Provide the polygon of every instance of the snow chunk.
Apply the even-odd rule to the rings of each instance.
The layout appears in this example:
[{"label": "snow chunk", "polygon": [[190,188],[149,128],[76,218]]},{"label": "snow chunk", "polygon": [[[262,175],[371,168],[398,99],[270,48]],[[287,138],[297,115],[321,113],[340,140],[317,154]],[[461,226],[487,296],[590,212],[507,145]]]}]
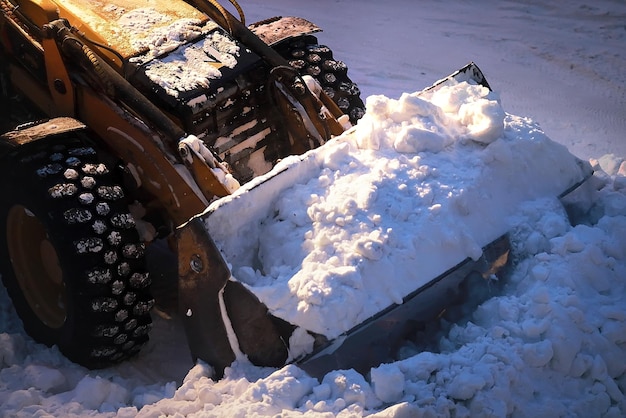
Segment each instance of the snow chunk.
[{"label": "snow chunk", "polygon": [[253,384],[249,387],[242,397],[260,402],[271,400],[272,406],[278,414],[283,409],[293,409],[304,395],[310,392],[317,383],[317,381],[309,376],[300,369],[292,365],[289,365],[273,373],[268,377]]},{"label": "snow chunk", "polygon": [[371,370],[371,380],[374,391],[377,397],[384,402],[388,403],[392,402],[396,402],[400,400],[403,394],[405,382],[405,377],[396,364],[385,364]]},{"label": "snow chunk", "polygon": [[67,379],[65,377],[59,370],[40,365],[29,365],[24,369],[25,379],[28,385],[34,388],[53,393],[62,391],[67,383]]},{"label": "snow chunk", "polygon": [[485,380],[480,374],[472,373],[459,373],[452,381],[449,386],[449,394],[453,399],[466,400],[473,398],[477,392],[485,386],[487,382]]},{"label": "snow chunk", "polygon": [[86,376],[80,380],[74,389],[69,393],[60,396],[81,399],[81,403],[84,408],[98,410],[103,404],[122,405],[128,401],[129,394],[128,390],[120,385],[103,378],[97,377]]}]

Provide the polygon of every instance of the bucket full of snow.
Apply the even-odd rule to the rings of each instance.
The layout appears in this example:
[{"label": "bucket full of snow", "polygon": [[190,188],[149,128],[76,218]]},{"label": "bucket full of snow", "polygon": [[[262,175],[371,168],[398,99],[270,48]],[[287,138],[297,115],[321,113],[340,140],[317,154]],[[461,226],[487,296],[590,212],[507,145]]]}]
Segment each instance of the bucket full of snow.
[{"label": "bucket full of snow", "polygon": [[480,260],[486,248],[508,232],[510,220],[522,202],[541,198],[559,196],[584,181],[591,169],[546,135],[531,120],[505,113],[496,93],[476,82],[450,79],[434,88],[392,99],[380,95],[367,98],[367,111],[356,127],[307,154],[285,158],[271,172],[248,183],[232,195],[214,202],[203,216],[206,227],[231,269],[233,279],[244,284],[275,316],[297,327],[291,342],[292,359],[314,351],[312,335],[324,337],[334,351],[339,341],[392,307],[401,306],[410,298],[468,261]]}]

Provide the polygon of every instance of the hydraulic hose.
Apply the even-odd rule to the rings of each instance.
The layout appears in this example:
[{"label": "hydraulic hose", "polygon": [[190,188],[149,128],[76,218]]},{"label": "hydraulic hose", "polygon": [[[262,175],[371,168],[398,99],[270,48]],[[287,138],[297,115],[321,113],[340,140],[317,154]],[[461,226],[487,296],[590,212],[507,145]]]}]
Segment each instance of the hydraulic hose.
[{"label": "hydraulic hose", "polygon": [[102,65],[100,60],[98,56],[87,46],[83,44],[82,50],[84,57],[89,61],[90,67],[96,75],[97,79],[101,81],[103,89],[108,96],[115,96],[115,87],[109,77]]}]

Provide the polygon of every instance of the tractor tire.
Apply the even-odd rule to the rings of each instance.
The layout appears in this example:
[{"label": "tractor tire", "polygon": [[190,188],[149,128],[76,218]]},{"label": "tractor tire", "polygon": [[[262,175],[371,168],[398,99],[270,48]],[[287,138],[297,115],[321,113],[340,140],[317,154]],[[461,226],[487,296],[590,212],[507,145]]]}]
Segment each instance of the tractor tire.
[{"label": "tractor tire", "polygon": [[289,39],[275,46],[276,50],[287,60],[292,67],[298,70],[301,75],[310,75],[319,82],[325,92],[349,118],[353,126],[365,114],[365,107],[360,95],[360,91],[357,85],[347,76],[348,69],[345,63],[334,59],[332,50],[326,46],[319,45],[316,37],[309,35]]},{"label": "tractor tire", "polygon": [[27,333],[39,342],[49,346],[56,345],[67,358],[89,368],[106,367],[133,356],[147,342],[152,323],[149,311],[155,302],[148,291],[150,283],[144,257],[144,244],[140,243],[134,220],[130,213],[125,189],[121,184],[121,174],[103,153],[88,145],[77,132],[67,132],[42,141],[48,145],[26,152],[19,148],[3,161],[3,172],[0,182],[3,191],[0,200],[0,252],[2,280]]}]

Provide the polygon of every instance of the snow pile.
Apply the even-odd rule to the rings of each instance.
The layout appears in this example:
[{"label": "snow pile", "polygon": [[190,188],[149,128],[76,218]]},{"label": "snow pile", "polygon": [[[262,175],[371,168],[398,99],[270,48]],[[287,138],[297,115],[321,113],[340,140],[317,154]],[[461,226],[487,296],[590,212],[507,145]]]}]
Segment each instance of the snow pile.
[{"label": "snow pile", "polygon": [[161,385],[141,383],[139,376],[123,377],[116,371],[89,372],[68,362],[55,351],[35,344],[17,330],[6,293],[2,292],[1,321],[8,332],[0,333],[0,416],[48,416],[144,417],[175,416],[200,417],[244,416],[322,417],[333,416],[407,417],[412,416],[547,416],[622,417],[626,414],[626,287],[626,162],[611,155],[595,161],[596,174],[576,200],[574,209],[585,222],[571,227],[558,200],[547,198],[527,203],[512,222],[516,266],[503,294],[482,304],[465,323],[458,323],[440,343],[440,352],[413,353],[410,346],[405,348],[406,359],[373,369],[367,379],[353,371],[332,371],[319,382],[292,365],[277,370],[257,368],[245,363],[234,364],[220,381],[211,380],[211,369],[201,364],[193,367],[180,387],[170,383]]},{"label": "snow pile", "polygon": [[[273,171],[281,173],[278,178],[245,186],[238,193],[211,206],[206,226],[232,266],[233,276],[246,284],[275,315],[307,330],[335,338],[393,303],[402,303],[402,298],[469,257],[476,260],[482,255],[481,249],[509,229],[508,219],[524,200],[557,195],[582,178],[577,160],[563,147],[551,141],[529,120],[505,114],[495,93],[482,86],[450,81],[449,85],[424,93],[403,94],[399,100],[373,95],[367,99],[367,112],[354,131],[305,156],[290,158]],[[296,182],[290,188],[281,177],[293,178]]]},{"label": "snow pile", "polygon": [[[527,202],[509,220],[515,259],[514,271],[502,294],[483,303],[467,320],[454,324],[433,352],[417,352],[409,345],[403,348],[404,359],[372,369],[367,378],[353,371],[333,371],[318,382],[293,365],[277,369],[258,368],[241,361],[228,368],[224,379],[214,382],[210,368],[200,363],[191,369],[180,387],[173,382],[156,384],[148,373],[178,359],[176,354],[151,354],[170,338],[184,347],[183,336],[159,328],[157,319],[153,342],[135,361],[111,370],[88,371],[67,361],[56,350],[37,345],[23,333],[4,289],[0,293],[0,416],[44,416],[151,417],[168,416],[209,417],[236,416],[368,416],[372,417],[441,416],[551,416],[621,417],[626,415],[626,269],[626,162],[616,156],[606,156],[594,162],[597,172],[568,210],[579,223],[572,227],[559,201],[549,196]],[[425,198],[429,205],[417,205],[429,218],[445,221],[441,209],[432,208],[440,197],[458,202],[451,206],[457,220],[465,220],[477,207],[462,204],[445,180],[468,178],[495,163],[502,164],[501,176],[525,149],[538,157],[548,141],[530,121],[506,115],[501,136],[486,147],[462,135],[474,129],[457,121],[445,126],[458,132],[455,141],[436,154],[452,152],[454,163],[434,175],[431,168],[416,178],[429,179],[433,190]],[[359,176],[353,176],[353,188],[344,187],[347,203],[336,202],[336,220],[341,208],[346,228],[355,220],[377,226],[372,220],[360,218]],[[381,214],[378,227],[389,214],[403,219],[415,215],[399,193],[397,202]],[[433,245],[450,245],[458,240],[443,233],[419,237]],[[393,137],[371,126],[387,123],[381,118],[366,125],[373,132],[378,132],[379,153]],[[388,193],[411,179],[391,179],[375,184]],[[373,259],[387,248],[355,244],[351,249],[360,248]],[[476,212],[489,220],[490,200],[484,200]],[[308,189],[303,186],[300,195],[320,193],[314,183],[321,180],[318,175]],[[382,159],[387,169],[377,171],[383,178],[394,171],[392,161]],[[413,159],[424,162],[425,153],[398,159],[404,164]],[[505,152],[507,143],[521,144],[513,154]],[[346,311],[355,308],[350,300],[342,301]],[[383,235],[371,236],[367,242],[373,243],[387,232],[381,228]],[[285,247],[285,260],[293,255],[294,249]],[[382,244],[394,242],[390,232]],[[305,219],[306,214],[295,213],[292,218]],[[465,253],[472,246],[461,240]],[[390,99],[384,109],[397,105]],[[339,150],[352,144],[338,144]],[[515,197],[520,189],[509,191]],[[433,119],[419,119],[424,124]]]},{"label": "snow pile", "polygon": [[[380,398],[389,402],[407,402],[419,406],[421,413],[431,412],[436,415],[475,416],[623,416],[626,411],[626,364],[624,360],[626,352],[626,224],[626,196],[624,189],[614,190],[624,178],[619,176],[613,185],[609,182],[600,193],[602,197],[594,202],[591,212],[604,212],[596,224],[571,226],[559,202],[547,198],[526,204],[513,231],[517,264],[504,295],[491,299],[478,308],[467,323],[454,326],[448,336],[440,342],[441,354],[424,352],[399,362],[372,370],[372,385]],[[387,388],[394,383],[392,394]],[[626,174],[626,164],[621,170]]]}]

